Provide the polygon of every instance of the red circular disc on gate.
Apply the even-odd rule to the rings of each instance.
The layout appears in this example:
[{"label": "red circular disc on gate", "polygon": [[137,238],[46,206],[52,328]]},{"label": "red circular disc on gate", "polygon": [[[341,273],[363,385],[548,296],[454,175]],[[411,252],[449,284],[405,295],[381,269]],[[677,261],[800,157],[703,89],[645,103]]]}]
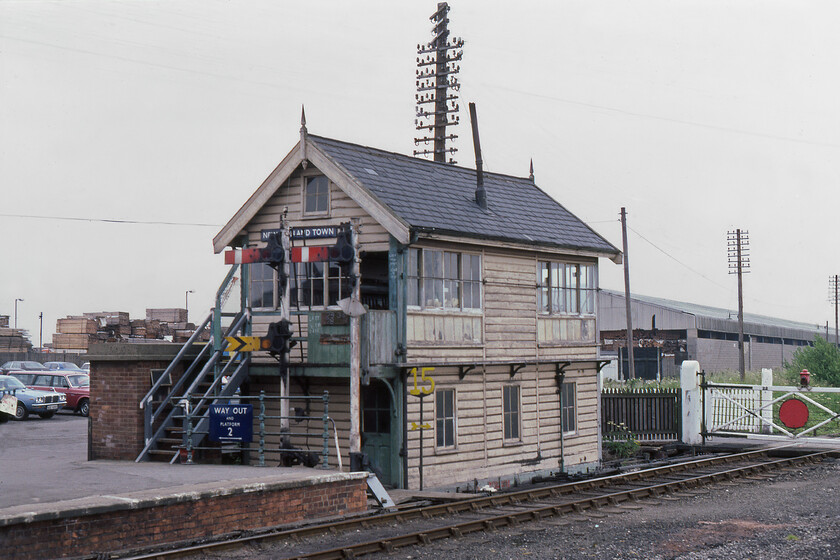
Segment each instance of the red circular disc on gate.
[{"label": "red circular disc on gate", "polygon": [[784,425],[790,428],[801,428],[808,422],[809,412],[807,405],[802,401],[795,398],[791,398],[781,404],[779,411],[779,418]]}]

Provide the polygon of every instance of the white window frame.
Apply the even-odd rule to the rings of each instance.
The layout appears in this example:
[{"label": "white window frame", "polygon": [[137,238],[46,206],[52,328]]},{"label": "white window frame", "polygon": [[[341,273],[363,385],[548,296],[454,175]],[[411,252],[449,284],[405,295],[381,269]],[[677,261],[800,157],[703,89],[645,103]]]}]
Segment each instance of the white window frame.
[{"label": "white window frame", "polygon": [[[312,309],[336,308],[338,300],[350,296],[350,282],[349,275],[341,274],[341,268],[338,263],[329,261],[322,262],[293,263],[292,274],[290,281],[290,286],[292,293],[292,307]],[[315,291],[313,281],[321,281],[321,303],[313,304]],[[308,272],[316,269],[322,265],[320,278],[310,277]],[[335,288],[335,301],[330,302],[331,287]],[[307,288],[309,304],[305,303],[306,299],[301,296]]]},{"label": "white window frame", "polygon": [[540,315],[589,316],[595,316],[595,299],[597,288],[596,265],[588,263],[576,263],[540,260],[537,264],[537,310]]},{"label": "white window frame", "polygon": [[[482,254],[475,253],[426,248],[409,248],[408,271],[406,276],[408,284],[408,309],[415,310],[450,311],[472,313],[483,313],[482,264]],[[469,301],[471,306],[465,307],[465,300]]]},{"label": "white window frame", "polygon": [[[277,309],[277,289],[276,272],[266,263],[250,263],[249,265],[249,293],[249,301],[253,309]],[[255,301],[255,292],[254,288],[257,281],[261,286],[266,283],[270,283],[271,287],[271,300],[267,306],[263,300],[258,301],[259,305],[254,305]],[[259,279],[255,279],[255,271],[263,271],[263,277]],[[270,271],[270,278],[266,278],[264,274],[266,270]],[[263,290],[262,294],[266,294]]]},{"label": "white window frame", "polygon": [[[302,177],[301,200],[301,214],[306,217],[317,216],[330,216],[331,196],[330,180],[324,175],[310,175]],[[319,181],[321,180],[325,183],[326,193],[317,193],[317,197],[313,197],[316,202],[316,206],[321,196],[325,196],[326,208],[321,210],[317,209],[308,211],[307,204],[310,199],[309,192],[310,182]]]}]

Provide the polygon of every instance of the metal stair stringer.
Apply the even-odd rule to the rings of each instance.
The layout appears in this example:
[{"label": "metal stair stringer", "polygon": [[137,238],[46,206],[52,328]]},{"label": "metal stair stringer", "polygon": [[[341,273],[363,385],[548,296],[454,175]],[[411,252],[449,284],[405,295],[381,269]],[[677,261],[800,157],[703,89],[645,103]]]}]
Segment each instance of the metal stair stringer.
[{"label": "metal stair stringer", "polygon": [[[158,441],[166,435],[168,429],[174,426],[175,417],[183,413],[180,408],[171,404],[194,393],[198,387],[211,371],[215,371],[216,366],[220,363],[227,345],[217,344],[213,345],[207,344],[161,402],[157,409],[154,409],[154,395],[161,387],[164,380],[182,360],[190,347],[194,344],[199,330],[196,330],[196,334],[186,343],[139,405],[144,411],[145,446],[135,460],[136,463],[148,459],[150,451],[156,449]],[[226,331],[224,337],[233,335],[245,329],[250,317],[247,312],[240,312]],[[199,364],[215,346],[216,348],[207,361],[197,374],[193,375]],[[215,318],[212,312],[203,324],[202,328]],[[167,414],[155,428],[155,422],[165,411]],[[189,380],[188,389],[181,392],[181,387]],[[231,358],[230,364],[239,357],[238,353]],[[222,377],[218,375],[211,387]],[[240,385],[243,378],[239,378]]]},{"label": "metal stair stringer", "polygon": [[[235,356],[227,363],[220,374],[197,402],[190,401],[190,406],[195,410],[202,411],[198,416],[193,412],[192,419],[193,423],[191,436],[187,435],[186,426],[183,435],[183,444],[186,448],[189,436],[191,440],[190,445],[197,448],[207,436],[209,431],[209,405],[229,402],[244,381],[248,378],[250,362],[250,354],[245,352],[243,357],[238,351]],[[235,363],[239,364],[229,377],[227,383],[219,390],[220,385],[230,366]],[[175,454],[169,462],[174,463],[179,456]],[[244,357],[241,361],[237,360]]]}]

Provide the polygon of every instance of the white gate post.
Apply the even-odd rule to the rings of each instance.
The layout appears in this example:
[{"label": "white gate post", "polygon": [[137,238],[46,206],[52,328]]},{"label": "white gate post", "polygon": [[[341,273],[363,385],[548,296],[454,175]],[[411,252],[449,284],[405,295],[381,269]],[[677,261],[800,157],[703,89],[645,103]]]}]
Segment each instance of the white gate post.
[{"label": "white gate post", "polygon": [[684,361],[681,366],[680,375],[680,383],[682,395],[682,443],[690,445],[702,444],[701,427],[702,412],[700,380],[699,376],[700,368],[698,361]]},{"label": "white gate post", "polygon": [[760,406],[762,407],[760,416],[763,420],[760,427],[760,433],[767,434],[772,434],[773,406],[764,407],[772,401],[773,397],[773,393],[767,388],[773,385],[773,373],[772,369],[766,368],[762,368],[761,373],[762,376],[761,381],[762,388],[760,392]]}]

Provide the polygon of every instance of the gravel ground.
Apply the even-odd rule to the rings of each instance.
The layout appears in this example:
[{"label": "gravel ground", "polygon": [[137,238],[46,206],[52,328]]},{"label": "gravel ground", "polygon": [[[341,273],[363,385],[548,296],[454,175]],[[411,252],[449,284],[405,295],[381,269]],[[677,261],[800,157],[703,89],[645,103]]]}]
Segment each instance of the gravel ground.
[{"label": "gravel ground", "polygon": [[831,461],[802,470],[789,471],[771,480],[738,482],[694,491],[675,499],[641,502],[639,509],[618,510],[609,507],[603,514],[560,518],[493,533],[472,534],[457,540],[439,541],[428,546],[402,549],[391,555],[378,554],[365,557],[372,559],[446,559],[450,560],[495,559],[582,559],[603,558],[626,559],[810,559],[840,559],[840,461]]},{"label": "gravel ground", "polygon": [[[610,507],[585,515],[564,516],[488,533],[474,533],[461,538],[437,541],[429,545],[399,549],[392,554],[374,554],[363,557],[372,560],[416,560],[439,559],[453,560],[560,559],[671,559],[690,560],[733,559],[737,560],[796,559],[820,560],[840,558],[840,461],[830,460],[815,466],[788,471],[768,480],[746,480],[693,490],[672,498],[649,500],[619,508]],[[240,559],[288,557],[296,545],[275,543],[227,552],[224,557]],[[400,526],[400,532],[412,531],[412,522]],[[194,558],[222,558],[212,554]],[[372,532],[388,532],[387,527]]]}]

